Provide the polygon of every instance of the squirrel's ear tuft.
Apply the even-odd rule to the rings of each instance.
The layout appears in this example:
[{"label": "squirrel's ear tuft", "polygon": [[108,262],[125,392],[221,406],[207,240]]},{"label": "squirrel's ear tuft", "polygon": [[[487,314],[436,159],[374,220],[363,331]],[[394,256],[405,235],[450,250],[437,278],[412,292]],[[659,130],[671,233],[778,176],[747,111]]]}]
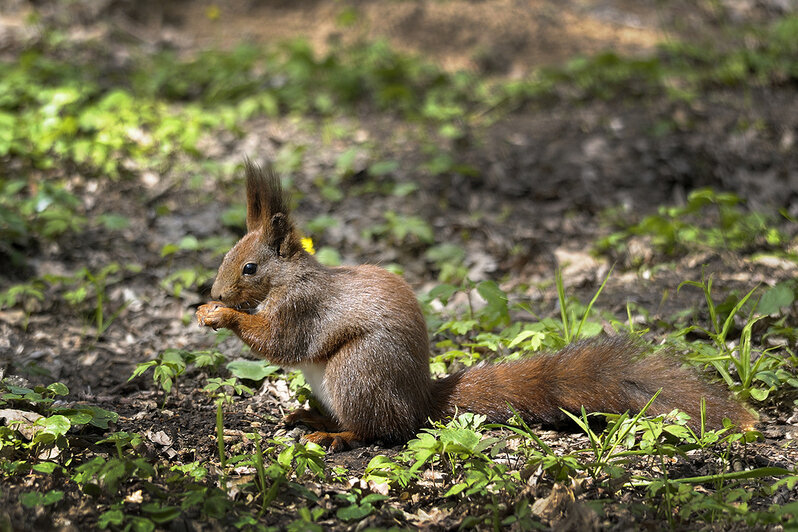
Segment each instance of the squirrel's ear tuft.
[{"label": "squirrel's ear tuft", "polygon": [[275,215],[280,214],[287,217],[289,213],[280,180],[271,166],[267,166],[265,170],[247,158],[245,162],[247,209],[246,225],[248,231],[253,231],[269,223]]},{"label": "squirrel's ear tuft", "polygon": [[301,240],[296,232],[290,219],[284,213],[277,213],[272,216],[269,229],[265,233],[267,237],[268,245],[274,249],[279,256],[286,257],[292,256],[302,248],[301,244]]}]

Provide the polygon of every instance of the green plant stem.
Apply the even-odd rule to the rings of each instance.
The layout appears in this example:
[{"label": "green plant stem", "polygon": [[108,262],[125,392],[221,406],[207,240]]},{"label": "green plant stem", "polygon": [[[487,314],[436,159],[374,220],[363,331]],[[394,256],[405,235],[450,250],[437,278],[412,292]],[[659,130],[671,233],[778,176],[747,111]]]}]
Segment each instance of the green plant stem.
[{"label": "green plant stem", "polygon": [[[671,483],[701,484],[710,482],[721,481],[761,478],[768,477],[779,477],[791,474],[789,470],[779,467],[764,467],[751,470],[739,471],[673,479],[667,481]],[[649,479],[639,479],[630,483],[634,486],[647,486],[656,481]]]},{"label": "green plant stem", "polygon": [[267,500],[266,475],[264,465],[262,446],[259,437],[255,439],[255,446],[256,450],[255,457],[255,464],[260,486],[262,501],[261,509],[259,515],[262,516],[265,512],[268,506]]},{"label": "green plant stem", "polygon": [[226,466],[226,461],[224,439],[223,410],[223,403],[221,399],[217,400],[216,427],[217,443],[220,462],[223,471]]}]

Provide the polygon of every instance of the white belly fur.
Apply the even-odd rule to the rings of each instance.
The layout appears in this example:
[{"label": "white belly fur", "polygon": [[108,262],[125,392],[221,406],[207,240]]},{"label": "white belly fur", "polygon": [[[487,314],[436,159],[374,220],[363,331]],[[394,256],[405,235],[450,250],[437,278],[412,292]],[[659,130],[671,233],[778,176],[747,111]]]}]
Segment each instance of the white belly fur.
[{"label": "white belly fur", "polygon": [[302,365],[295,367],[303,373],[306,383],[310,385],[312,391],[314,396],[325,408],[329,412],[333,413],[332,402],[327,390],[325,377],[326,363],[311,363]]}]

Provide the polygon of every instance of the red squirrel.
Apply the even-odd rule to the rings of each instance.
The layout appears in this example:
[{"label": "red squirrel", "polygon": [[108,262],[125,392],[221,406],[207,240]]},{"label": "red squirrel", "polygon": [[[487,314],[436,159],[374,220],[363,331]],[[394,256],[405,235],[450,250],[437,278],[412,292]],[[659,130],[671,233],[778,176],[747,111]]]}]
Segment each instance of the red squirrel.
[{"label": "red squirrel", "polygon": [[611,412],[640,411],[658,390],[663,389],[646,413],[656,416],[678,408],[690,415],[695,426],[700,425],[700,399],[705,398],[707,425],[720,428],[724,416],[745,429],[753,424],[754,417],[721,386],[709,384],[667,355],[643,356],[642,347],[626,337],[575,343],[556,353],[506,363],[477,365],[436,381],[430,376],[428,334],[422,311],[411,287],[399,276],[372,265],[325,267],[304,249],[277,176],[247,161],[246,165],[247,234],[225,255],[210,293],[213,300],[196,310],[200,326],[231,329],[258,356],[283,367],[299,369],[328,415],[300,409],[285,417],[288,424],[304,423],[316,430],[305,439],[338,450],[373,441],[398,442],[411,438],[424,424],[465,411],[484,414],[489,422],[505,422],[515,409],[527,422],[554,422],[563,417],[561,409],[578,413],[583,405],[589,411]]}]

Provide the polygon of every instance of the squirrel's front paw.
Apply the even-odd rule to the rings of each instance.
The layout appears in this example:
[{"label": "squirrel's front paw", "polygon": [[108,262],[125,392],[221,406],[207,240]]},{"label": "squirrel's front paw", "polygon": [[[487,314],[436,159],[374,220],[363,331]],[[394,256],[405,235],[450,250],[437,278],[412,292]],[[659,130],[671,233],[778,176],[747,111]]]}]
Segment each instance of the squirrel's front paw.
[{"label": "squirrel's front paw", "polygon": [[206,326],[211,327],[215,330],[225,326],[226,319],[228,311],[229,312],[233,310],[223,304],[224,303],[214,301],[202,305],[198,308],[196,313],[198,324],[201,326]]}]

